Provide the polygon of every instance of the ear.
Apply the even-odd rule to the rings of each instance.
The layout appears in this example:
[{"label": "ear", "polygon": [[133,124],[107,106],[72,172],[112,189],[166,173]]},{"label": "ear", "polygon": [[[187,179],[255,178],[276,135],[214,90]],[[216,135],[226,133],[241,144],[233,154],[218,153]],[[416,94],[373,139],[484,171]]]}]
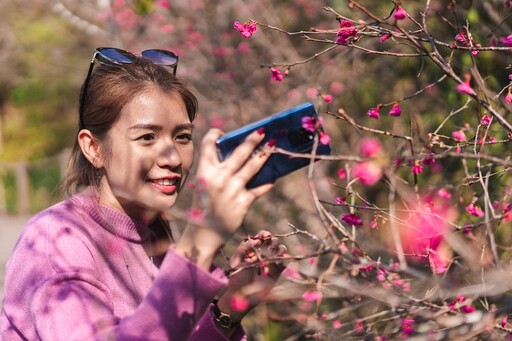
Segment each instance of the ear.
[{"label": "ear", "polygon": [[103,168],[103,159],[100,147],[100,145],[88,129],[82,129],[78,134],[78,142],[84,155],[95,168]]}]

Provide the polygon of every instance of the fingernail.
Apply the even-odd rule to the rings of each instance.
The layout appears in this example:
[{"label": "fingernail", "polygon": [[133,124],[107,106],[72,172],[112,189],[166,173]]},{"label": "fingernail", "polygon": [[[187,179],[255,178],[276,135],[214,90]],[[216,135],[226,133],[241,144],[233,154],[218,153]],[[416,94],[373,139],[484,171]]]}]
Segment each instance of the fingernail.
[{"label": "fingernail", "polygon": [[259,135],[263,135],[265,133],[265,129],[264,127],[260,127],[257,131],[257,132]]},{"label": "fingernail", "polygon": [[268,147],[274,147],[276,145],[276,141],[273,139],[272,139],[268,141],[267,144]]}]

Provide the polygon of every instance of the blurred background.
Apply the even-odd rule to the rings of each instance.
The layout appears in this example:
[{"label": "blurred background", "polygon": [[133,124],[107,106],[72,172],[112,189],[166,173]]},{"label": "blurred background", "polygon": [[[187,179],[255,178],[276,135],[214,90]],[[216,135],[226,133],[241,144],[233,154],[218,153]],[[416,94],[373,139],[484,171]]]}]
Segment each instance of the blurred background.
[{"label": "blurred background", "polygon": [[[324,7],[328,6],[349,17],[368,19],[341,0],[307,0],[285,1],[257,0],[163,0],[2,0],[0,4],[3,19],[0,23],[0,202],[0,287],[5,263],[23,224],[29,216],[62,199],[55,190],[66,167],[68,151],[76,135],[78,94],[96,46],[113,46],[136,52],[148,48],[161,48],[175,51],[180,57],[177,73],[193,88],[200,101],[200,111],[196,123],[196,141],[213,125],[226,131],[306,101],[313,101],[320,113],[336,112],[341,106],[362,124],[373,123],[365,113],[375,105],[405,97],[442,77],[439,69],[417,58],[394,58],[368,54],[364,51],[340,46],[325,53],[320,53],[331,46],[339,26],[336,16]],[[246,220],[250,230],[289,231],[288,223],[308,226],[313,231],[321,225],[309,192],[305,169],[276,184],[271,195],[259,201]],[[429,133],[442,122],[452,109],[460,107],[465,101],[454,89],[455,83],[447,80],[411,101],[402,103],[402,117],[397,119],[387,116],[381,118],[377,127],[399,134],[414,135],[414,146],[421,146]],[[510,17],[500,0],[483,1],[458,1],[458,17],[449,8],[450,1],[434,1],[435,18],[448,18],[453,23],[479,28],[473,36],[484,45],[510,32]],[[489,88],[501,89],[509,83],[506,70],[511,61],[510,53],[455,54],[452,60],[461,77],[477,58]],[[352,155],[364,133],[329,115],[325,115],[325,125],[336,155]],[[337,161],[317,165],[316,178],[320,198],[334,203],[338,189],[331,185],[343,163]],[[456,182],[464,171],[460,164],[447,162],[445,168],[429,171],[421,185]],[[250,39],[243,38],[233,27],[235,20],[245,24],[249,18],[286,31],[260,28]],[[440,21],[430,28],[439,40],[451,43],[460,28]],[[446,132],[479,122],[480,114],[475,103],[471,105],[475,115],[456,117],[445,125]],[[392,1],[368,0],[362,2],[382,17],[388,16],[394,8]],[[383,186],[363,190],[369,203],[385,202],[388,198]],[[391,138],[382,142],[390,154],[402,152],[406,147]],[[424,6],[424,1],[402,1],[408,13],[418,14]],[[266,320],[266,339],[278,339],[282,331]],[[282,81],[272,80],[269,66],[279,69],[285,75]],[[305,40],[301,31],[325,32],[316,36],[318,41]],[[377,39],[364,41],[366,48],[376,49],[384,45]],[[389,50],[414,52],[410,47],[397,44],[388,46]],[[474,191],[470,187],[459,190],[460,198],[472,197]],[[492,150],[497,156],[508,152],[505,143]],[[506,132],[497,130],[493,137],[506,140]],[[408,168],[403,178],[413,179]],[[187,207],[187,200],[182,200],[181,209]],[[324,99],[327,94],[332,96],[332,102]]]}]

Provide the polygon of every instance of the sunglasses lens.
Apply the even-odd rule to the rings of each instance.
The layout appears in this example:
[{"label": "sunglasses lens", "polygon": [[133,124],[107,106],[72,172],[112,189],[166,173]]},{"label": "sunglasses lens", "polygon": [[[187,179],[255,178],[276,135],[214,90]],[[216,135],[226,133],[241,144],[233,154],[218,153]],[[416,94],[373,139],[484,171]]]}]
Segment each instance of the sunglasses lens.
[{"label": "sunglasses lens", "polygon": [[132,54],[126,51],[114,48],[104,48],[98,51],[100,54],[109,59],[118,63],[124,64],[128,64],[134,62],[135,58],[136,57]]},{"label": "sunglasses lens", "polygon": [[177,56],[169,52],[160,50],[146,50],[141,53],[142,56],[150,60],[154,63],[156,64],[168,66],[172,66],[176,64],[177,62]]}]

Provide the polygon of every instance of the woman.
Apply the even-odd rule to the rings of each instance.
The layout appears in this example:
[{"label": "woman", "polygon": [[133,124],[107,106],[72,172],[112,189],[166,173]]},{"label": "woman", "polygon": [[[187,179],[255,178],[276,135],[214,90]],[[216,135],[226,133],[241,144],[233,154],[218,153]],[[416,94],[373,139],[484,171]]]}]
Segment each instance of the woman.
[{"label": "woman", "polygon": [[[27,224],[7,266],[3,306],[0,323],[3,340],[112,340],[206,340],[241,339],[245,337],[239,321],[271,288],[282,269],[273,266],[268,276],[259,276],[254,267],[244,265],[256,263],[263,254],[277,255],[280,251],[269,232],[263,231],[241,243],[230,265],[246,268],[227,280],[222,270],[213,268],[212,263],[219,250],[238,229],[251,204],[271,188],[271,183],[248,191],[244,186],[269,157],[265,148],[255,151],[265,135],[256,131],[223,163],[218,160],[215,143],[221,132],[212,128],[203,138],[197,173],[193,222],[187,226],[178,242],[170,246],[164,256],[157,256],[157,236],[170,230],[161,214],[174,205],[192,167],[194,148],[192,141],[193,122],[197,109],[196,97],[168,69],[176,70],[177,57],[169,51],[151,50],[137,56],[114,48],[100,48],[95,51],[88,75],[82,88],[79,117],[79,131],[64,184],[70,198],[34,216]],[[234,295],[242,295],[249,284],[258,291],[245,297],[250,303],[249,310],[233,311],[230,302]],[[101,62],[93,71],[93,64]]]}]

